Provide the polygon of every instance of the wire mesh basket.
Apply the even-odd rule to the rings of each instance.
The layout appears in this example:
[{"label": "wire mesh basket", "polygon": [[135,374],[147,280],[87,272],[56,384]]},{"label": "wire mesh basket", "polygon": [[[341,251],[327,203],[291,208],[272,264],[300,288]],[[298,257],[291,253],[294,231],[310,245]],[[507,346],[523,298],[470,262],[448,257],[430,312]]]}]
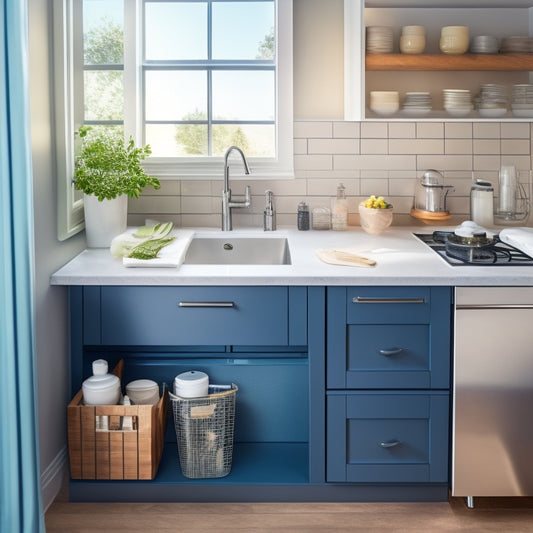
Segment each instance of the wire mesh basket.
[{"label": "wire mesh basket", "polygon": [[170,394],[173,408],[175,428],[179,455],[180,465],[184,476],[191,478],[210,478],[223,477],[230,473],[232,462],[236,392],[239,388],[233,383],[231,386],[225,386],[209,385],[209,396],[193,398],[183,398]]}]

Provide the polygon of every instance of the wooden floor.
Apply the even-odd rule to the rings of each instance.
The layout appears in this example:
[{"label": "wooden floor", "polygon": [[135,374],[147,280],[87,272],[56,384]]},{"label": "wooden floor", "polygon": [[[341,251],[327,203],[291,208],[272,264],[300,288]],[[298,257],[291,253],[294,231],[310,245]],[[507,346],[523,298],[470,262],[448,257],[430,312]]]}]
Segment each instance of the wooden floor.
[{"label": "wooden floor", "polygon": [[463,499],[451,499],[449,503],[220,503],[205,504],[165,503],[124,503],[112,504],[68,503],[58,498],[46,513],[46,533],[86,533],[101,532],[152,533],[174,533],[263,532],[365,532],[400,533],[417,532],[431,533],[461,531],[468,532],[533,532],[533,499],[475,499],[476,509],[467,509]]}]

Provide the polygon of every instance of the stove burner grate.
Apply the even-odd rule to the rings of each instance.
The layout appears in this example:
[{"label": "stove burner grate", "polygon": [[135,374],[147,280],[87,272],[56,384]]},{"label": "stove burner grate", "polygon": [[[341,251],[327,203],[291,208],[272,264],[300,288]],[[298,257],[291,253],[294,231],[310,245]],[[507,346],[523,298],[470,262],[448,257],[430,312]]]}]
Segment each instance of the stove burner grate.
[{"label": "stove burner grate", "polygon": [[494,244],[489,247],[450,246],[446,251],[446,238],[453,233],[438,231],[432,234],[422,234],[414,233],[414,235],[428,246],[450,265],[455,266],[529,266],[533,265],[533,259],[521,251],[503,242],[496,235],[494,238]]}]

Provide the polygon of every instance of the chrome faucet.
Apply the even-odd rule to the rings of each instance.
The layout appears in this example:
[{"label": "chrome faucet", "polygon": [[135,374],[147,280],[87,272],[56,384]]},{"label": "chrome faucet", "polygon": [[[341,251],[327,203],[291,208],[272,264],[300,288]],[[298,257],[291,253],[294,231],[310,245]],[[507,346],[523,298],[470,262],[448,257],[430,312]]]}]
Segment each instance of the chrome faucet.
[{"label": "chrome faucet", "polygon": [[236,151],[241,155],[246,175],[250,174],[250,170],[244,154],[241,149],[236,146],[230,146],[227,150],[224,157],[224,188],[222,194],[222,223],[221,227],[222,231],[232,231],[232,208],[236,208],[249,207],[251,203],[250,192],[250,187],[247,185],[245,189],[245,197],[244,201],[232,201],[231,190],[229,184],[229,168],[228,159],[232,151]]}]

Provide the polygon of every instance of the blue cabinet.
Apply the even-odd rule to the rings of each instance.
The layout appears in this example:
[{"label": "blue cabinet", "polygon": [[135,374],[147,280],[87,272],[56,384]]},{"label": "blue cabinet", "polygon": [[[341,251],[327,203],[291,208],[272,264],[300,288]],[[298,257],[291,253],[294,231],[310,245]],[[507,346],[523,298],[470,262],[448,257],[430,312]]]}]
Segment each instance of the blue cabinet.
[{"label": "blue cabinet", "polygon": [[378,483],[447,483],[448,469],[451,291],[444,287],[348,287],[332,287],[328,289],[327,308],[327,482]]},{"label": "blue cabinet", "polygon": [[[72,390],[78,390],[82,381],[90,375],[92,360],[106,358],[112,368],[119,359],[124,359],[123,386],[135,379],[145,378],[167,383],[171,391],[174,376],[189,369],[207,372],[211,383],[238,385],[235,415],[235,440],[232,469],[227,477],[214,479],[187,479],[181,473],[173,421],[169,417],[163,457],[156,477],[150,482],[118,482],[70,480],[70,497],[76,501],[117,501],[162,501],[276,499],[279,495],[299,491],[316,480],[323,481],[324,457],[325,392],[323,387],[325,339],[325,289],[281,286],[262,287],[248,286],[206,287],[88,286],[70,288],[71,336],[71,368]],[[316,417],[309,417],[310,409],[315,409]],[[308,305],[314,309],[312,318],[308,313]],[[317,390],[311,399],[311,387]]]},{"label": "blue cabinet", "polygon": [[148,482],[117,482],[70,480],[70,496],[73,501],[314,501],[445,500],[447,496],[451,289],[443,287],[333,287],[255,286],[193,287],[88,286],[69,289],[71,324],[71,376],[73,392],[90,373],[92,360],[104,357],[113,366],[120,358],[125,360],[123,383],[143,377],[171,385],[175,375],[188,370],[206,371],[212,383],[236,383],[239,387],[236,404],[233,464],[229,476],[216,479],[187,479],[181,474],[172,419],[170,417],[163,456],[156,478]]}]

